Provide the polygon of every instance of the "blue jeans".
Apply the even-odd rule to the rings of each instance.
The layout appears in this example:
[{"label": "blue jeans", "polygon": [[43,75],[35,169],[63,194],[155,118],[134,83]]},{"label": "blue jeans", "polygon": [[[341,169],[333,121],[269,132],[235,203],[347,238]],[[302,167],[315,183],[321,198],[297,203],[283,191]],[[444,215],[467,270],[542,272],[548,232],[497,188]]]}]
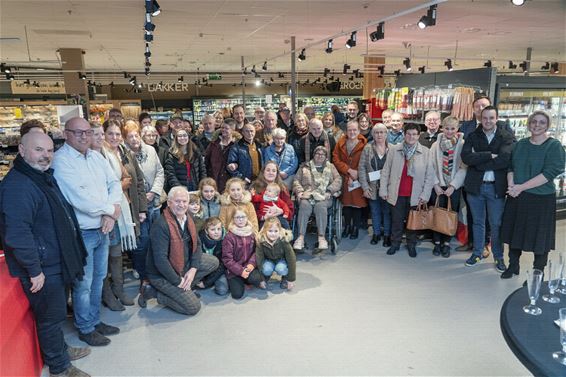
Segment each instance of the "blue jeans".
[{"label": "blue jeans", "polygon": [[490,227],[491,245],[494,259],[503,259],[503,245],[500,236],[500,230],[505,202],[504,198],[500,198],[496,197],[495,188],[495,184],[481,184],[479,195],[467,193],[468,203],[472,212],[473,224],[473,255],[481,257],[485,244],[486,220],[486,212]]},{"label": "blue jeans", "polygon": [[278,275],[282,276],[286,276],[288,273],[288,268],[287,263],[285,259],[281,259],[275,263],[273,261],[269,260],[265,260],[262,267],[262,274],[267,277],[269,277],[273,274],[274,270]]},{"label": "blue jeans", "polygon": [[377,200],[369,200],[371,212],[373,232],[374,235],[381,235],[381,228],[383,225],[383,233],[386,237],[391,235],[391,218],[390,207],[388,203],[379,197]]},{"label": "blue jeans", "polygon": [[109,239],[108,235],[102,233],[100,229],[94,230],[81,230],[81,234],[87,251],[87,257],[84,269],[85,274],[81,280],[75,280],[73,287],[73,306],[75,318],[75,325],[81,334],[86,334],[95,330],[95,326],[100,323],[100,310],[103,280],[107,276],[109,245]]},{"label": "blue jeans", "polygon": [[142,281],[145,277],[146,254],[149,247],[150,235],[151,224],[159,217],[159,210],[149,204],[147,214],[146,220],[140,224],[140,234],[137,240],[137,247],[132,253],[132,260],[133,268],[137,271],[140,276],[140,281]]}]

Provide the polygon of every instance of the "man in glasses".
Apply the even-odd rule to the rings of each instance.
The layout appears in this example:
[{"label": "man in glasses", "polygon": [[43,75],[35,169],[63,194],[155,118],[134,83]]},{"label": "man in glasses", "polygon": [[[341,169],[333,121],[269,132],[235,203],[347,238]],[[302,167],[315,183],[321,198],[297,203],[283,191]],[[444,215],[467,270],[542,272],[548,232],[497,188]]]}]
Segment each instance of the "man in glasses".
[{"label": "man in glasses", "polygon": [[425,121],[426,131],[421,133],[419,139],[419,143],[424,146],[430,149],[432,145],[437,139],[439,134],[439,130],[441,121],[440,113],[436,111],[428,111],[425,117]]},{"label": "man in glasses", "polygon": [[104,346],[111,342],[105,335],[118,334],[119,328],[104,324],[100,319],[100,308],[103,280],[107,273],[109,242],[108,236],[121,212],[120,204],[122,192],[120,180],[115,176],[109,163],[101,154],[90,149],[93,131],[85,119],[77,117],[69,120],[65,126],[65,144],[55,153],[53,165],[54,175],[64,196],[74,209],[84,244],[88,252],[85,269],[85,275],[81,280],[75,279],[73,286],[73,304],[76,326],[79,332],[79,339],[93,346]]}]

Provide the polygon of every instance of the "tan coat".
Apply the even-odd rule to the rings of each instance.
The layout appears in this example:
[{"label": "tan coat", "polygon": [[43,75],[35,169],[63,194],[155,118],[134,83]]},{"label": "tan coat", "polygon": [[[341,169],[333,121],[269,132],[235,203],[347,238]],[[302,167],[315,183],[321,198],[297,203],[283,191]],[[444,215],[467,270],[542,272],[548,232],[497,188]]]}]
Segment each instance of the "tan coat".
[{"label": "tan coat", "polygon": [[250,192],[246,191],[243,194],[243,198],[241,202],[237,203],[232,201],[232,200],[228,194],[221,195],[220,200],[221,206],[220,210],[219,217],[223,224],[225,229],[229,229],[231,223],[235,212],[238,209],[242,210],[247,216],[249,221],[252,225],[255,232],[259,231],[258,219],[256,213],[255,208],[251,202],[251,196]]},{"label": "tan coat", "polygon": [[[306,191],[307,192],[311,193],[315,190],[314,180],[308,163],[304,163],[298,170],[294,178],[293,185],[293,193],[297,195]],[[332,177],[331,181],[326,189],[326,191],[331,193],[333,195],[341,189],[342,183],[342,178],[337,170],[333,164],[329,162],[327,162],[331,167],[332,173]]]},{"label": "tan coat", "polygon": [[[410,206],[417,206],[420,199],[425,202],[429,201],[434,184],[435,176],[434,170],[432,164],[432,155],[429,149],[417,143],[417,147],[412,162],[415,173],[413,177],[413,183],[410,201]],[[397,202],[400,182],[405,160],[403,152],[403,143],[390,146],[387,156],[386,161],[381,173],[380,184],[380,197],[387,197],[387,202],[394,206]]]},{"label": "tan coat", "polygon": [[442,187],[446,187],[450,185],[454,187],[454,189],[458,189],[463,186],[468,167],[462,161],[461,154],[464,143],[463,134],[459,134],[459,139],[454,153],[455,159],[451,175],[451,181],[445,182],[442,172],[442,164],[443,154],[439,143],[444,139],[444,135],[440,134],[436,142],[433,143],[430,150],[434,173],[435,173],[435,177],[434,184],[437,184]]},{"label": "tan coat", "polygon": [[361,187],[349,192],[348,189],[348,169],[358,170],[361,155],[367,141],[362,135],[358,135],[358,139],[359,141],[350,155],[348,155],[346,145],[347,137],[344,135],[337,143],[333,153],[333,157],[332,161],[336,168],[343,178],[342,191],[342,196],[341,200],[343,205],[361,208],[367,206],[367,200],[363,195],[363,191]]}]

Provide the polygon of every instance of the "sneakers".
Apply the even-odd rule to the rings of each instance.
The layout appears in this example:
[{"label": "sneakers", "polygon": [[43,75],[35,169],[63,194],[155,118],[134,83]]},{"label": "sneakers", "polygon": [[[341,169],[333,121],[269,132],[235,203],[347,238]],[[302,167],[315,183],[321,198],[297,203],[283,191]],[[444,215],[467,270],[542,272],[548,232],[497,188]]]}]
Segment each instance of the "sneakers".
[{"label": "sneakers", "polygon": [[102,322],[99,323],[99,324],[95,326],[95,331],[102,335],[114,335],[118,334],[121,330],[117,327],[113,327],[115,326],[108,325]]},{"label": "sneakers", "polygon": [[506,269],[507,269],[503,259],[502,258],[500,259],[496,259],[495,264],[496,270],[500,273],[502,273],[506,271]]},{"label": "sneakers", "polygon": [[386,253],[388,255],[393,255],[398,251],[400,247],[398,246],[391,246]]},{"label": "sneakers", "polygon": [[432,254],[435,256],[440,256],[441,252],[441,248],[440,244],[435,244],[433,249]]},{"label": "sneakers", "polygon": [[72,365],[71,366],[61,373],[57,374],[54,374],[50,373],[49,376],[52,377],[90,377],[90,375]]},{"label": "sneakers", "polygon": [[288,281],[286,279],[282,279],[280,283],[280,288],[282,289],[286,289],[284,290],[288,289]]},{"label": "sneakers", "polygon": [[74,361],[82,358],[88,356],[91,352],[90,348],[86,347],[75,347],[67,346],[67,351],[70,361]]},{"label": "sneakers", "polygon": [[261,281],[259,284],[259,288],[263,290],[267,290],[267,283],[265,281]]},{"label": "sneakers", "polygon": [[450,246],[447,244],[446,244],[442,246],[441,252],[441,256],[445,258],[446,258],[450,257],[451,251]]},{"label": "sneakers", "polygon": [[322,236],[319,236],[318,239],[318,249],[319,249],[323,250],[328,249],[328,243],[326,239]]},{"label": "sneakers", "polygon": [[89,333],[85,334],[79,333],[79,339],[84,342],[90,345],[95,347],[98,346],[105,346],[109,344],[111,342],[110,339],[101,334],[95,330]]},{"label": "sneakers", "polygon": [[298,250],[302,250],[304,247],[304,236],[299,236],[295,241],[293,245],[293,249]]},{"label": "sneakers", "polygon": [[480,262],[482,258],[479,256],[477,256],[472,254],[466,261],[465,264],[466,266],[471,267],[475,265]]}]

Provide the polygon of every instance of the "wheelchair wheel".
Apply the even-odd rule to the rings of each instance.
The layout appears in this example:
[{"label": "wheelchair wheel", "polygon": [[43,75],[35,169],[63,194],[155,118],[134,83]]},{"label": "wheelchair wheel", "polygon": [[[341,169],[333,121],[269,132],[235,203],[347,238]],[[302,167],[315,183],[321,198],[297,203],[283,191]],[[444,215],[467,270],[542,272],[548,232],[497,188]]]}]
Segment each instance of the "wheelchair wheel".
[{"label": "wheelchair wheel", "polygon": [[332,238],[330,246],[331,252],[334,255],[336,255],[338,248],[338,243],[337,238],[336,236],[332,237]]},{"label": "wheelchair wheel", "polygon": [[342,205],[341,203],[337,198],[334,203],[334,233],[337,244],[340,244],[341,240],[342,228]]}]

